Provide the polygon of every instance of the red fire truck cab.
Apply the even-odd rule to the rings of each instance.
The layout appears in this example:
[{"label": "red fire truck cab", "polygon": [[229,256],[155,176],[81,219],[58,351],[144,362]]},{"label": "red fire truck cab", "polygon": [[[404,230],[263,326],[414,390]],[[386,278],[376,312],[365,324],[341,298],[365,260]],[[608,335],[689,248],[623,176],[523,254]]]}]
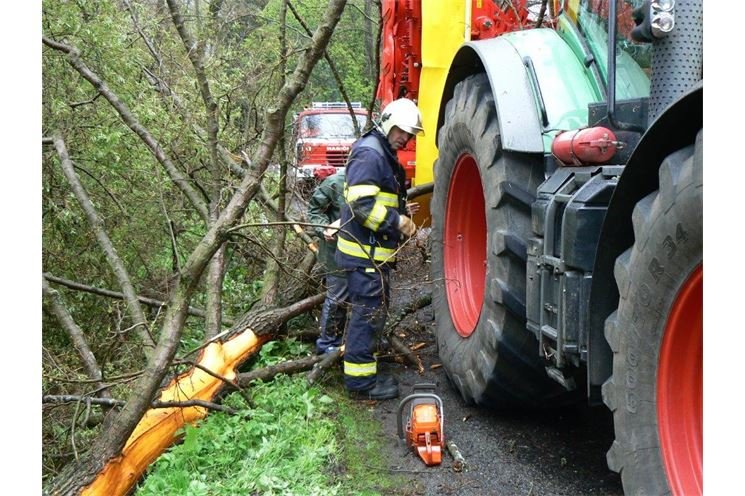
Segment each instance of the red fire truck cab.
[{"label": "red fire truck cab", "polygon": [[[349,108],[345,102],[313,102],[311,107],[304,110],[295,116],[294,122],[296,178],[300,180],[319,181],[332,174],[344,167],[353,142],[357,139],[353,122],[349,112]],[[359,102],[352,102],[351,106],[356,118],[360,132],[364,129],[367,121],[367,110],[363,108]]]}]

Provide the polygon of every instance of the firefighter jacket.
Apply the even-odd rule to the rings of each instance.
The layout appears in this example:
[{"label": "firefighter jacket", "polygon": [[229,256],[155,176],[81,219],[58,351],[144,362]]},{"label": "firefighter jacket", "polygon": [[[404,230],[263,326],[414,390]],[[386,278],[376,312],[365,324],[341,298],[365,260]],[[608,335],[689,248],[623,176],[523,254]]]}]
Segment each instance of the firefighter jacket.
[{"label": "firefighter jacket", "polygon": [[354,144],[347,163],[345,193],[346,205],[342,208],[341,227],[338,237],[336,260],[342,269],[352,269],[360,267],[391,266],[395,263],[396,253],[402,235],[398,229],[399,216],[405,213],[406,197],[405,174],[386,138],[376,128],[367,133]]},{"label": "firefighter jacket", "polygon": [[341,170],[322,181],[314,191],[309,201],[308,210],[308,222],[315,225],[313,229],[316,235],[320,238],[318,260],[326,274],[339,271],[338,267],[335,261],[335,255],[337,243],[335,239],[331,241],[326,241],[323,235],[324,228],[320,225],[328,225],[341,218],[341,210],[345,203],[344,196],[345,171]]}]

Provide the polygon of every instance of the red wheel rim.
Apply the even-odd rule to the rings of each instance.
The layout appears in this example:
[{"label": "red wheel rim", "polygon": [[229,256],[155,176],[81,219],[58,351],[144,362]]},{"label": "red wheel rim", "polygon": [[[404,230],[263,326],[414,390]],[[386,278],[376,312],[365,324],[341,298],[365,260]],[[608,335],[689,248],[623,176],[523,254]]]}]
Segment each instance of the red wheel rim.
[{"label": "red wheel rim", "polygon": [[703,480],[702,472],[703,458],[703,334],[702,311],[703,267],[698,266],[681,288],[670,310],[659,356],[657,386],[657,410],[660,445],[669,485],[674,495],[702,494]]},{"label": "red wheel rim", "polygon": [[483,302],[486,270],[486,223],[484,195],[478,167],[475,158],[467,153],[458,157],[450,182],[446,208],[443,247],[444,270],[446,291],[451,318],[458,333],[464,337],[470,336],[476,328]]}]

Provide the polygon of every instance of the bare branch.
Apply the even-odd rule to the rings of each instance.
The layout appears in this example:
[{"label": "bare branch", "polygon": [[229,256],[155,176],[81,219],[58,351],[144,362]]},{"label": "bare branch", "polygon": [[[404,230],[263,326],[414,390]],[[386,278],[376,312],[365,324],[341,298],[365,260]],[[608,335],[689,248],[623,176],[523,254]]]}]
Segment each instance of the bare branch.
[{"label": "bare branch", "polygon": [[163,65],[162,60],[158,52],[154,47],[152,43],[149,39],[144,33],[141,28],[135,11],[130,4],[129,0],[124,0],[124,4],[129,12],[135,28],[151,54],[157,63],[158,67],[162,67]]},{"label": "bare branch", "polygon": [[295,373],[311,369],[325,357],[316,355],[295,360],[290,360],[271,366],[266,367],[249,372],[239,374],[237,380],[239,385],[244,386],[250,385],[253,381],[260,380],[265,382],[270,380],[280,373],[289,374]]},{"label": "bare branch", "polygon": [[[77,403],[86,402],[95,405],[99,405],[111,407],[122,407],[127,403],[123,400],[105,398],[92,398],[84,396],[66,395],[44,395],[42,398],[42,404],[52,404]],[[149,406],[154,409],[170,408],[201,407],[211,410],[219,411],[230,414],[236,414],[237,411],[228,407],[211,402],[195,399],[181,402],[173,401],[166,402],[158,401],[154,401]]]},{"label": "bare branch", "polygon": [[[207,118],[208,147],[212,161],[210,168],[213,174],[213,183],[217,178],[217,141],[217,136],[219,127],[217,115],[218,107],[211,93],[204,66],[205,49],[193,37],[187,28],[179,9],[178,3],[174,0],[166,0],[175,26],[185,46],[188,57],[194,69],[200,93],[206,108]],[[212,198],[212,202],[217,202],[220,198]],[[212,186],[218,187],[216,183]]]},{"label": "bare branch", "polygon": [[374,54],[374,63],[375,71],[373,80],[375,81],[375,86],[373,89],[370,102],[368,106],[368,126],[371,126],[373,121],[372,118],[376,99],[380,82],[380,49],[382,40],[383,26],[382,5],[379,1],[375,1],[378,11],[378,17],[379,21]]},{"label": "bare branch", "polygon": [[306,380],[309,385],[314,384],[326,370],[334,364],[341,357],[343,352],[341,347],[322,356],[322,360],[320,360],[306,376]]},{"label": "bare branch", "polygon": [[[51,282],[59,284],[69,288],[97,295],[122,300],[126,298],[124,294],[106,289],[98,288],[86,285],[80,283],[55,276],[47,272],[43,274],[45,279]],[[167,302],[137,295],[137,298],[141,303],[150,307],[158,308],[167,306]],[[189,315],[205,318],[205,311],[199,308],[190,306],[188,310]],[[223,321],[228,325],[232,325],[233,322],[231,318],[223,317]]]},{"label": "bare branch", "polygon": [[147,321],[141,308],[127,271],[104,228],[104,224],[79,180],[68,154],[64,141],[59,133],[55,133],[54,138],[55,147],[59,156],[63,171],[95,234],[99,244],[105,253],[107,261],[115,274],[125,296],[130,317],[138,326],[138,334],[145,348],[145,353],[147,356],[154,346],[154,342],[148,331],[146,323]]},{"label": "bare branch", "polygon": [[544,19],[546,12],[548,1],[549,0],[542,0],[540,10],[538,16],[538,20],[535,26],[535,28],[540,28],[544,20]]},{"label": "bare branch", "polygon": [[77,108],[77,107],[94,103],[101,95],[100,93],[97,93],[94,97],[88,100],[84,101],[70,103],[69,106],[73,109]]},{"label": "bare branch", "polygon": [[100,397],[110,397],[110,393],[104,387],[102,380],[103,376],[95,356],[88,345],[83,332],[75,322],[63,303],[61,297],[57,291],[50,288],[45,278],[42,278],[43,285],[42,286],[44,296],[60,324],[67,333],[75,348],[80,356],[88,376],[94,383],[97,387],[101,388]]},{"label": "bare branch", "polygon": [[396,335],[390,334],[388,337],[390,343],[393,348],[400,353],[413,365],[417,367],[418,372],[420,375],[424,373],[424,367],[422,362],[420,358],[400,340]]}]

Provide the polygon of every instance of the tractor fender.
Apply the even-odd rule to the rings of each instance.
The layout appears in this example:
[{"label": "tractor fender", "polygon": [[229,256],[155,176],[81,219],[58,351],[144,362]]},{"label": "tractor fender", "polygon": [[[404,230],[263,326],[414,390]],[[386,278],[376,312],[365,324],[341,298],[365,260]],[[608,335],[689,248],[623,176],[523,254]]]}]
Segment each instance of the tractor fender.
[{"label": "tractor fender", "polygon": [[[496,105],[503,150],[530,153],[550,153],[550,131],[576,129],[587,125],[587,105],[601,99],[591,81],[592,75],[576,57],[567,43],[553,29],[532,29],[502,35],[496,38],[467,42],[456,53],[451,64],[440,102],[437,129],[441,128],[444,122],[446,104],[452,98],[455,86],[470,75],[482,72],[487,74]],[[561,65],[556,64],[555,60],[563,60]]]},{"label": "tractor fender", "polygon": [[649,127],[632,153],[610,201],[601,230],[594,264],[589,309],[589,334],[587,368],[589,385],[588,394],[591,403],[601,402],[600,387],[611,374],[612,354],[604,336],[604,324],[606,319],[618,305],[619,296],[613,272],[616,260],[634,241],[632,218],[633,209],[640,200],[659,188],[659,168],[665,157],[671,153],[695,142],[697,133],[703,126],[703,81],[700,81],[666,108]]}]

